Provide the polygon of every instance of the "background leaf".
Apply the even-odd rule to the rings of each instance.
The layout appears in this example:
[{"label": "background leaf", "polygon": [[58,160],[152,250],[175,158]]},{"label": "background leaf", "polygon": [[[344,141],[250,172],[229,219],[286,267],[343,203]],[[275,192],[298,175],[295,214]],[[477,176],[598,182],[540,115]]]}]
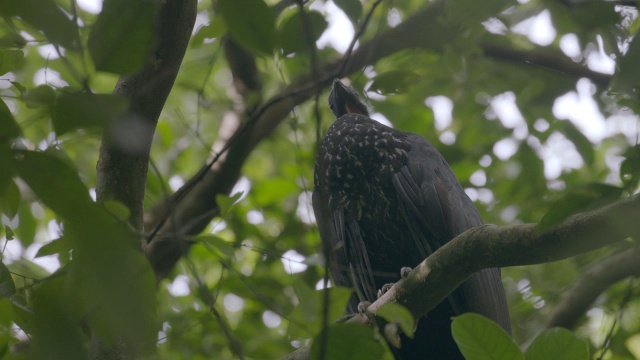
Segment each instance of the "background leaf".
[{"label": "background leaf", "polygon": [[92,29],[88,42],[88,48],[97,70],[110,72],[118,74],[130,74],[143,67],[149,53],[153,37],[153,23],[155,11],[154,1],[136,0],[104,0],[103,9]]},{"label": "background leaf", "polygon": [[[328,328],[328,343],[326,357],[328,359],[379,360],[392,360],[393,356],[384,342],[378,339],[371,328],[357,324],[342,323],[333,325]],[[311,349],[311,359],[319,359],[320,353],[319,345],[320,335],[314,338]],[[367,349],[363,352],[361,349]]]},{"label": "background leaf", "polygon": [[526,351],[526,360],[541,360],[545,359],[568,360],[580,360],[589,359],[589,346],[586,340],[574,334],[569,330],[561,328],[553,328],[543,331],[540,335],[539,334]]},{"label": "background leaf", "polygon": [[452,324],[452,334],[460,350],[467,360],[499,359],[506,360],[517,360],[524,359],[524,356],[512,339],[501,327],[492,321],[478,314],[472,313],[467,313],[454,318]]},{"label": "background leaf", "polygon": [[63,134],[76,129],[83,129],[99,127],[102,128],[112,123],[128,109],[128,101],[124,98],[112,95],[76,93],[78,94],[64,94],[59,97],[53,109],[52,119],[55,131],[59,135]]},{"label": "background leaf", "polygon": [[270,55],[274,48],[276,36],[275,27],[275,17],[272,11],[263,0],[219,0],[218,5],[219,11],[224,19],[232,38],[248,48],[263,54]]}]

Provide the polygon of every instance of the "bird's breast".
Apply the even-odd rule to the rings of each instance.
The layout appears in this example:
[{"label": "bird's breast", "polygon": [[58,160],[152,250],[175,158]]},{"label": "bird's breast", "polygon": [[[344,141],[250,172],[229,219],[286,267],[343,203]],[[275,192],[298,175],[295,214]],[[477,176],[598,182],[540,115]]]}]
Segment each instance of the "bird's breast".
[{"label": "bird's breast", "polygon": [[[354,114],[348,114],[337,120],[330,128],[323,139],[316,165],[316,176],[323,176],[326,189],[330,196],[330,205],[333,209],[341,205],[354,212],[373,211],[379,208],[383,212],[396,198],[392,183],[392,177],[407,162],[407,153],[410,149],[410,144],[406,138],[406,134],[383,125],[365,116]],[[318,186],[318,178],[315,185]]]}]

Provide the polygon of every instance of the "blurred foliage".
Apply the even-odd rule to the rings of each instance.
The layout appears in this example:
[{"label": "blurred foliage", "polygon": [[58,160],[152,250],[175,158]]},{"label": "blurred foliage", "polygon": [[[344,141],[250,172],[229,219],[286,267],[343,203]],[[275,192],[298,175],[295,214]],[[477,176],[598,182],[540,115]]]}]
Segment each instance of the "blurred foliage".
[{"label": "blurred foliage", "polygon": [[[136,343],[148,358],[178,359],[233,358],[239,352],[249,359],[278,358],[320,336],[322,327],[324,269],[310,202],[316,131],[313,100],[303,104],[254,151],[243,168],[241,195],[218,199],[224,210],[195,241],[190,253],[155,290],[151,270],[134,245],[138,238],[123,221],[129,213],[120,203],[95,204],[96,165],[102,130],[127,107],[126,101],[111,94],[119,74],[131,73],[140,67],[152,44],[150,30],[153,8],[148,1],[105,0],[102,13],[94,14],[67,0],[2,0],[0,6],[0,207],[2,211],[0,281],[0,358],[52,357],[72,359],[87,357],[87,325],[107,340],[125,338]],[[364,91],[376,114],[389,120],[396,128],[421,134],[439,147],[487,222],[503,225],[542,221],[548,227],[577,212],[592,209],[637,192],[640,176],[638,104],[640,49],[638,11],[629,2],[536,0],[477,2],[473,0],[449,0],[445,21],[467,29],[441,50],[403,49],[349,76],[353,86]],[[306,1],[304,18],[292,1],[220,0],[199,2],[198,21],[179,74],[156,129],[144,205],[147,211],[196,173],[208,157],[225,112],[232,107],[232,78],[220,39],[227,33],[255,56],[266,99],[311,70],[309,39],[316,40],[340,18],[358,30],[373,1]],[[635,282],[620,282],[599,297],[574,334],[553,328],[537,336],[525,358],[545,359],[545,351],[567,346],[580,358],[588,351],[577,335],[588,338],[592,354],[604,353],[604,359],[640,359],[640,296]],[[540,333],[563,293],[570,288],[585,267],[634,244],[630,241],[564,261],[502,270],[517,344],[526,343]],[[388,358],[390,352],[379,330],[338,323],[328,330],[329,358],[357,358],[360,349],[371,349],[366,358]],[[426,2],[416,0],[383,1],[359,41],[368,42],[413,16]],[[516,61],[483,51],[484,43],[496,43],[510,50],[557,56],[578,71],[561,70],[521,57]],[[331,288],[328,323],[340,317],[350,292],[346,289]],[[386,309],[385,318],[409,333],[411,319],[401,309]],[[318,98],[323,132],[333,120],[323,94]],[[330,45],[314,52],[320,64],[342,55]],[[353,33],[342,28],[332,39],[348,45]],[[483,326],[482,319],[455,320],[462,325]],[[589,68],[610,74],[606,85]]]}]

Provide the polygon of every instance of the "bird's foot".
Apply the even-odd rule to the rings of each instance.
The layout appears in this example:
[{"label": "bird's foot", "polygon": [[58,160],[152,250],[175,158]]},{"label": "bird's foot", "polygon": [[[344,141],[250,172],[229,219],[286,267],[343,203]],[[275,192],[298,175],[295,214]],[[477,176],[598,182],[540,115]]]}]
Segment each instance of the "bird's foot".
[{"label": "bird's foot", "polygon": [[405,278],[410,274],[413,269],[410,267],[402,267],[400,271],[401,277],[402,278],[404,279]]},{"label": "bird's foot", "polygon": [[366,315],[367,308],[371,305],[371,303],[367,301],[363,301],[359,303],[357,307],[358,313],[362,315]]},{"label": "bird's foot", "polygon": [[388,283],[384,285],[383,285],[381,289],[378,290],[377,294],[377,298],[378,298],[382,297],[385,293],[393,287],[394,283]]}]

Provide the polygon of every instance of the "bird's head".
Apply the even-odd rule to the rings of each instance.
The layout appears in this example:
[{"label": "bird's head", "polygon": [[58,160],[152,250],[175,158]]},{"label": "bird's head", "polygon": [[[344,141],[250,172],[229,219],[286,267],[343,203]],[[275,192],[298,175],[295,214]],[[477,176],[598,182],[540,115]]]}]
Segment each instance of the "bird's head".
[{"label": "bird's head", "polygon": [[356,92],[351,87],[344,85],[339,79],[335,79],[333,83],[333,88],[329,96],[329,102],[330,108],[336,117],[337,118],[349,113],[356,113],[369,116],[369,112],[367,107],[359,98]]}]

